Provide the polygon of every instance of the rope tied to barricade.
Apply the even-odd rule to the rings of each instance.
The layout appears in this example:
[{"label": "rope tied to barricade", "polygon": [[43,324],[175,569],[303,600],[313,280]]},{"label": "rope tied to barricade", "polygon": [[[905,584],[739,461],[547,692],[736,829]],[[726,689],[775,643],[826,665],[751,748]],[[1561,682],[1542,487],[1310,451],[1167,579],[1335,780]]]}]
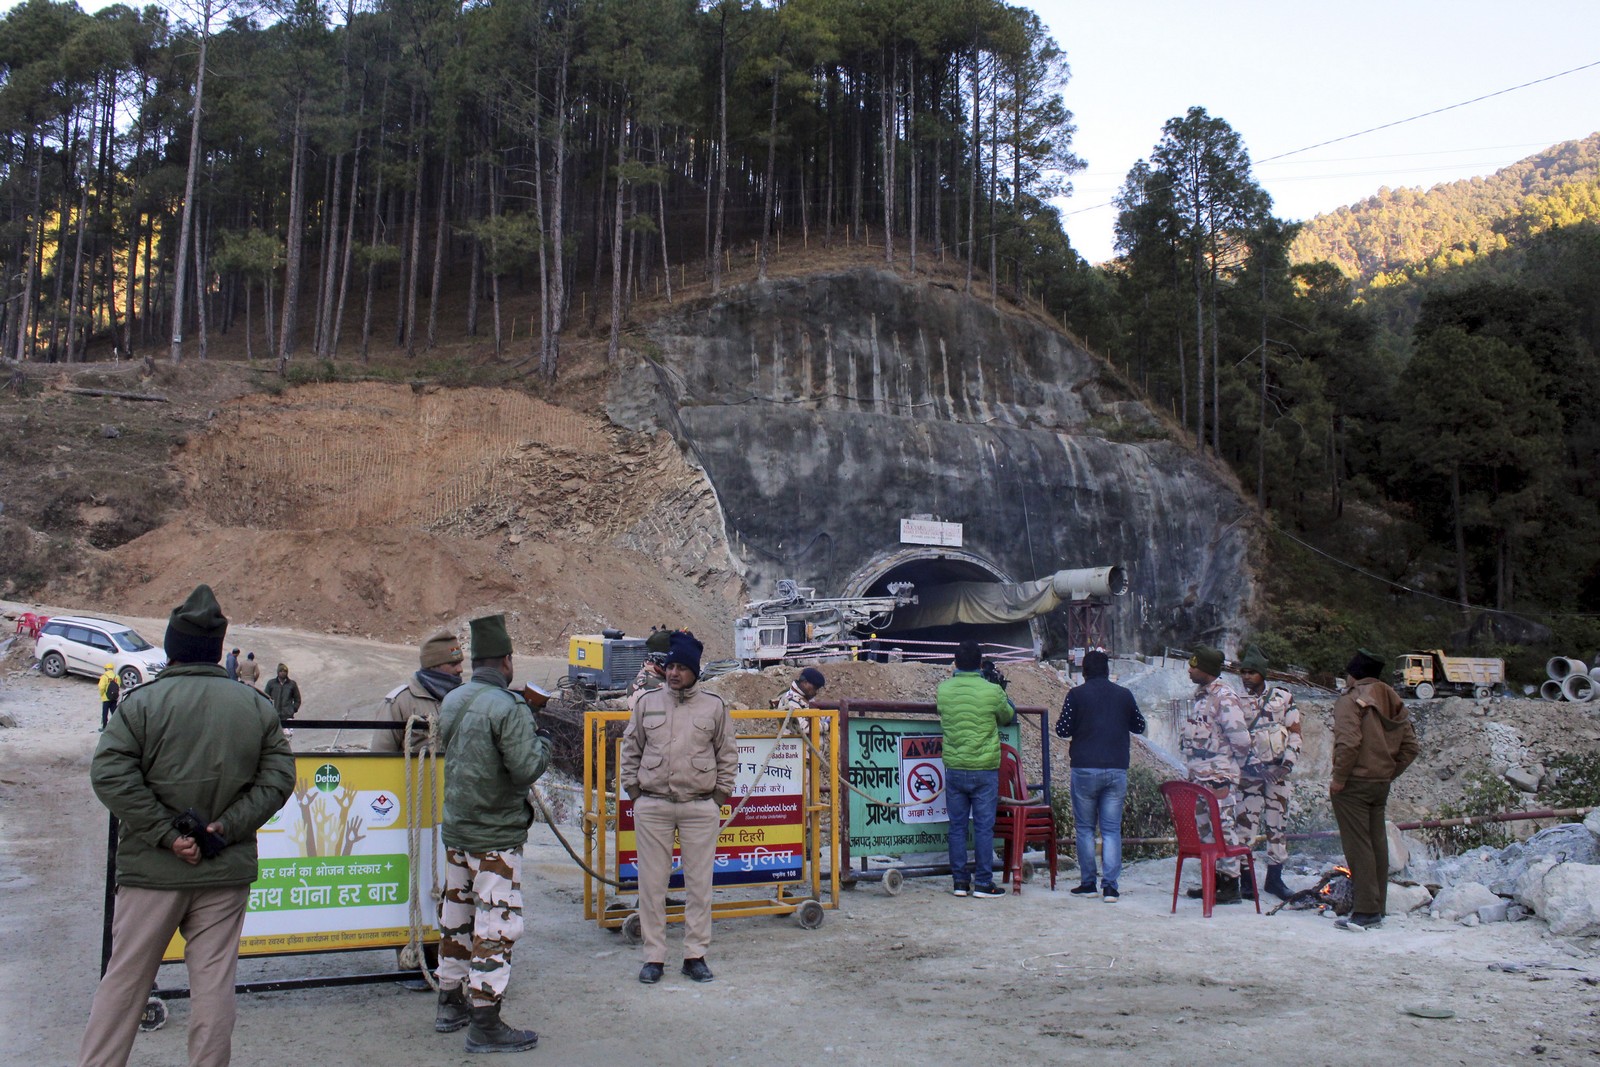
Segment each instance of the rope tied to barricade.
[{"label": "rope tied to barricade", "polygon": [[[436,723],[432,717],[411,715],[405,723],[402,746],[407,832],[408,880],[408,941],[401,954],[413,960],[430,988],[437,992],[439,986],[436,976],[426,962],[424,942],[425,924],[432,924],[422,913],[421,859],[422,825],[420,805],[421,778],[426,776],[429,807],[427,824],[430,834],[439,822]],[[431,881],[428,897],[436,915],[441,892],[438,874],[439,850],[435,847],[430,867]],[[426,733],[419,742],[413,759],[415,729],[419,723],[426,725]]]}]

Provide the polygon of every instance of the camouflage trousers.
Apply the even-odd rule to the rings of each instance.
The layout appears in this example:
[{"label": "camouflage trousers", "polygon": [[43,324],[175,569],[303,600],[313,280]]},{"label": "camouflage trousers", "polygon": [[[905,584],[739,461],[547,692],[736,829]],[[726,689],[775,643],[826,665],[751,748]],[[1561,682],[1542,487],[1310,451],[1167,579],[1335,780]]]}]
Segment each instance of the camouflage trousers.
[{"label": "camouflage trousers", "polygon": [[[1238,783],[1225,780],[1210,781],[1198,780],[1196,784],[1206,787],[1217,795],[1221,827],[1221,839],[1229,845],[1243,844],[1246,839],[1241,830],[1238,817],[1240,791]],[[1197,823],[1201,840],[1209,842],[1215,840],[1210,824],[1209,811],[1202,807],[1197,810]],[[1216,864],[1217,874],[1237,878],[1240,871],[1240,860],[1236,857],[1219,859]]]},{"label": "camouflage trousers", "polygon": [[1264,834],[1266,841],[1267,863],[1280,865],[1286,862],[1288,853],[1285,834],[1291,790],[1287,781],[1276,782],[1247,776],[1240,781],[1240,799],[1236,815],[1242,842],[1252,842],[1258,834]]},{"label": "camouflage trousers", "polygon": [[512,948],[524,930],[520,876],[523,859],[521,849],[474,853],[447,847],[444,890],[439,905],[440,944],[438,978],[442,988],[452,989],[465,985],[471,1005],[483,1007],[499,1003],[509,982]]}]

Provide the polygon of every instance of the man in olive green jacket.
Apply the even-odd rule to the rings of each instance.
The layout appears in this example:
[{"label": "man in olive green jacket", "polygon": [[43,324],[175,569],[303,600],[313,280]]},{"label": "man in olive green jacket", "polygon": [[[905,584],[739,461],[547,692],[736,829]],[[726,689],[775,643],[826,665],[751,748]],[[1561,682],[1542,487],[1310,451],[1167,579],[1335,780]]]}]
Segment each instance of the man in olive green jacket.
[{"label": "man in olive green jacket", "polygon": [[534,812],[527,793],[551,761],[552,745],[548,731],[539,728],[524,697],[508,688],[514,676],[512,644],[502,614],[471,620],[472,679],[447,694],[440,706],[438,736],[445,749],[445,790],[440,835],[446,851],[445,887],[439,906],[440,943],[439,992],[435,1026],[438,1033],[468,1028],[465,1047],[469,1053],[513,1052],[535,1047],[538,1033],[510,1027],[500,1020],[501,1001],[509,979],[512,948],[523,930],[521,882],[522,852]]},{"label": "man in olive green jacket", "polygon": [[[183,931],[191,997],[188,1052],[190,1065],[227,1064],[235,1015],[234,991],[238,946],[251,884],[257,877],[256,831],[286,803],[294,785],[294,760],[272,705],[256,691],[229,679],[219,663],[227,624],[209,586],[201,585],[171,614],[164,642],[170,665],[153,680],[129,694],[102,733],[90,769],[96,795],[119,821],[112,957],[94,997],[78,1060],[80,1065],[122,1065],[128,1061],[139,1019],[164,951],[175,930]],[[199,826],[175,826],[186,812],[199,820]]]}]

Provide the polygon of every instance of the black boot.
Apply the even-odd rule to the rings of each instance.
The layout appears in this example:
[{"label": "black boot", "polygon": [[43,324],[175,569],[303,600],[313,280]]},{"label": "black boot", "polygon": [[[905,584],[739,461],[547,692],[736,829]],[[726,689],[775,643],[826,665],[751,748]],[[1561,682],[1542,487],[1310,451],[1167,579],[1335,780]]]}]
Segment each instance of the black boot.
[{"label": "black boot", "polygon": [[1263,887],[1265,891],[1284,901],[1288,900],[1292,893],[1281,879],[1283,864],[1269,864],[1267,877]]},{"label": "black boot", "polygon": [[1242,868],[1239,880],[1239,892],[1241,900],[1248,901],[1253,901],[1257,899],[1257,888],[1252,877],[1246,874],[1245,869]]},{"label": "black boot", "polygon": [[496,1003],[485,1007],[474,1006],[470,1008],[471,1022],[466,1036],[465,1051],[471,1053],[518,1052],[534,1048],[538,1041],[537,1033],[530,1030],[519,1030],[506,1025],[500,1018],[500,1004]]},{"label": "black boot", "polygon": [[468,1025],[471,1017],[463,988],[459,986],[453,989],[440,989],[438,993],[435,1027],[436,1031],[442,1033],[454,1032]]},{"label": "black boot", "polygon": [[1241,892],[1241,878],[1234,876],[1228,876],[1219,873],[1216,877],[1216,904],[1240,904],[1244,898]]}]

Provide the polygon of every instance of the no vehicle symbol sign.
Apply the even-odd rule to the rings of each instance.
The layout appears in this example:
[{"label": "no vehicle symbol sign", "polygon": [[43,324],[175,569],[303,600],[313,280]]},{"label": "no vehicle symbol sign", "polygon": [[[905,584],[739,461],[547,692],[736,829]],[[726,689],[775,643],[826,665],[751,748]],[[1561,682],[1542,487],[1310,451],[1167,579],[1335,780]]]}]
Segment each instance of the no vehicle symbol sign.
[{"label": "no vehicle symbol sign", "polygon": [[902,785],[901,803],[908,806],[901,809],[900,818],[905,823],[943,822],[948,819],[945,797],[945,771],[942,759],[942,735],[901,735],[900,740],[900,777]]}]

